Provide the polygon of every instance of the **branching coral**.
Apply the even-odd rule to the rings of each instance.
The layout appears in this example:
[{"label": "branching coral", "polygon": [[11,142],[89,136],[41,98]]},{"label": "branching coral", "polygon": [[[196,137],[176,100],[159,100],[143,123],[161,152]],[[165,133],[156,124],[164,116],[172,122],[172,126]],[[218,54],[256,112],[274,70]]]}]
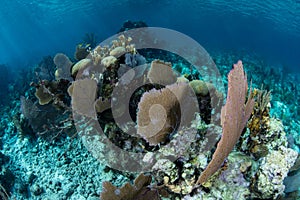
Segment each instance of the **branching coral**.
[{"label": "branching coral", "polygon": [[249,120],[249,124],[248,126],[250,130],[251,134],[252,137],[256,137],[260,134],[264,134],[264,132],[268,129],[269,125],[270,115],[270,105],[271,95],[271,91],[269,91],[261,89],[260,90],[256,89],[253,92],[253,97],[257,99],[255,103],[254,108],[251,119]]},{"label": "branching coral", "polygon": [[256,89],[253,91],[253,95],[256,100],[252,114],[248,124],[248,127],[250,131],[250,136],[247,142],[246,148],[244,148],[244,151],[248,151],[257,159],[258,159],[267,155],[269,151],[277,150],[279,146],[287,146],[286,134],[284,130],[283,125],[279,120],[275,119],[270,116],[270,110],[271,106],[270,102],[271,98],[271,92],[263,89]]},{"label": "branching coral", "polygon": [[[90,51],[90,55],[86,57],[92,59],[95,65],[97,65],[101,63],[101,61],[107,59],[107,57],[111,58],[108,60],[114,60],[118,58],[120,56],[126,53],[130,53],[135,54],[136,52],[134,45],[130,43],[132,39],[133,38],[128,37],[128,38],[123,35],[119,35],[118,38],[112,41],[110,46],[102,46],[98,45],[94,50]],[[110,62],[110,64],[113,64],[115,62]],[[104,64],[107,63],[106,61]],[[104,66],[107,67],[109,66]]]}]

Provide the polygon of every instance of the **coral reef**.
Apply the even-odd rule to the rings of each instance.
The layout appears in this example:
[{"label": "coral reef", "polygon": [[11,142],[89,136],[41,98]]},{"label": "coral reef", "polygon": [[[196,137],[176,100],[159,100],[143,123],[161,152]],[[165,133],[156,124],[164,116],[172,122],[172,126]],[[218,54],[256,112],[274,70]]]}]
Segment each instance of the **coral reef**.
[{"label": "coral reef", "polygon": [[[20,100],[21,102],[21,113],[15,116],[21,115],[19,117],[15,117],[14,123],[19,132],[26,135],[29,134],[41,136],[48,140],[52,140],[57,137],[63,132],[68,130],[71,135],[75,131],[70,131],[73,128],[72,119],[70,115],[71,110],[69,106],[70,104],[70,99],[67,93],[67,89],[69,86],[69,81],[64,79],[56,80],[49,81],[45,80],[41,80],[37,83],[31,83],[31,86],[36,89],[34,94],[39,103],[35,103],[32,99],[21,96]],[[46,118],[46,121],[40,120]]]},{"label": "coral reef", "polygon": [[[202,79],[193,66],[169,52],[157,50],[136,50],[131,37],[120,35],[106,45],[96,46],[94,36],[90,35],[90,44],[78,45],[75,52],[76,63],[72,63],[65,54],[57,54],[54,58],[46,57],[37,65],[33,71],[27,72],[32,81],[31,88],[25,88],[20,100],[12,102],[12,107],[2,112],[0,139],[0,197],[4,199],[9,195],[14,199],[100,199],[118,200],[151,199],[277,199],[289,198],[284,193],[295,193],[298,189],[299,177],[299,154],[295,151],[300,143],[298,139],[299,123],[293,119],[293,115],[288,115],[288,104],[272,116],[272,109],[283,105],[275,92],[276,101],[272,102],[274,90],[266,90],[262,88],[248,92],[247,78],[242,61],[234,65],[228,76],[228,90],[226,103],[223,107],[220,115],[213,122],[211,114],[218,111],[211,106],[222,107],[224,94],[213,84]],[[99,163],[91,155],[84,146],[88,142],[85,137],[77,138],[74,120],[78,113],[85,119],[91,119],[98,122],[104,133],[103,137],[122,150],[132,153],[143,153],[142,161],[154,164],[146,175],[141,174],[130,184],[136,175],[106,167],[105,157]],[[91,143],[101,156],[109,155],[118,166],[135,166],[140,164],[127,157],[114,159],[117,155],[105,147],[103,140],[98,143]],[[135,89],[128,101],[128,111],[123,102],[119,105],[115,103],[119,99],[128,97],[127,89],[138,83],[145,84]],[[88,129],[78,131],[78,135],[93,135],[92,123],[82,123]],[[127,29],[146,25],[127,21],[123,28]],[[289,129],[278,118],[285,117],[285,123],[290,122]],[[119,121],[127,114],[132,121]],[[115,90],[120,86],[124,88],[114,95]],[[133,135],[127,134],[126,130],[135,130]],[[229,68],[220,66],[224,73]],[[90,49],[91,45],[95,45],[95,49]],[[291,91],[297,91],[293,85]],[[29,81],[24,79],[28,86]]]},{"label": "coral reef", "polygon": [[[178,133],[171,142],[172,143],[171,148],[168,148],[168,150],[160,150],[161,154],[170,155],[181,155],[179,159],[174,162],[169,161],[164,159],[158,160],[157,164],[152,168],[153,172],[152,173],[158,183],[168,188],[172,193],[179,194],[190,194],[194,190],[199,172],[203,170],[207,165],[208,159],[211,155],[210,148],[211,145],[215,145],[220,137],[221,133],[221,128],[216,126],[210,125],[206,125],[201,119],[199,113],[195,120],[194,119],[190,128],[184,128],[180,131]],[[186,151],[186,149],[178,148],[183,146],[187,143],[192,143],[189,147],[189,151]],[[196,129],[197,133],[195,137],[196,138],[192,137]]]},{"label": "coral reef", "polygon": [[53,105],[55,105],[58,107],[64,107],[65,109],[66,105],[64,104],[68,104],[69,99],[67,95],[66,96],[67,87],[68,89],[70,82],[65,79],[61,79],[57,81],[53,80],[54,81],[40,80],[39,83],[33,83],[33,81],[30,85],[36,89],[35,94],[34,94],[39,101],[39,105],[44,105],[48,104],[52,101],[53,101]]}]

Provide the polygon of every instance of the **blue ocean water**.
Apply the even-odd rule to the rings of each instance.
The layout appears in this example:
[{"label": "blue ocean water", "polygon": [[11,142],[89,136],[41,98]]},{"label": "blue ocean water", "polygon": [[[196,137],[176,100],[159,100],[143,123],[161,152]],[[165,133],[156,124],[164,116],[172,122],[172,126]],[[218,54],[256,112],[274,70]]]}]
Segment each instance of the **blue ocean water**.
[{"label": "blue ocean water", "polygon": [[13,1],[3,0],[1,4],[0,20],[1,24],[0,40],[1,44],[0,51],[0,63],[9,64],[13,67],[19,67],[36,62],[42,56],[62,52],[69,54],[73,54],[74,45],[80,41],[85,33],[92,32],[98,36],[99,42],[116,33],[125,20],[143,20],[150,26],[174,29],[188,35],[196,40],[207,49],[241,50],[242,49],[262,55],[271,62],[283,64],[290,69],[299,72],[300,60],[300,2],[296,0],[280,1],[229,1],[216,0],[204,1],[172,1],[168,0],[156,1],[145,0],[107,1],[85,0],[64,1],[20,0]]},{"label": "blue ocean water", "polygon": [[[138,174],[131,174],[110,166],[109,161],[119,162],[117,153],[105,149],[105,142],[88,145],[78,127],[75,113],[81,111],[79,106],[74,103],[74,84],[84,84],[75,78],[76,74],[89,77],[87,86],[93,86],[98,90],[90,96],[95,98],[83,108],[92,108],[101,128],[114,145],[129,152],[155,153],[181,134],[176,121],[172,131],[156,146],[149,145],[150,138],[131,136],[116,123],[111,101],[115,100],[113,90],[119,86],[125,86],[117,92],[126,97],[127,84],[139,80],[151,79],[146,67],[138,70],[131,74],[129,69],[156,59],[172,62],[171,67],[177,71],[181,81],[193,85],[192,89],[199,92],[197,99],[201,108],[190,126],[197,129],[197,138],[186,154],[175,148],[166,153],[180,152],[179,158],[171,163],[164,161],[158,165],[165,170],[156,169],[146,174],[152,176],[152,181],[146,180],[135,196],[141,197],[141,193],[147,191],[143,199],[162,199],[163,194],[168,193],[167,199],[183,199],[187,200],[210,199],[297,199],[300,195],[300,83],[300,0],[272,0],[258,1],[234,0],[230,1],[218,0],[133,0],[0,0],[0,86],[0,199],[81,199],[94,200],[105,197],[105,187],[116,189],[111,193],[118,196],[122,191],[110,186],[107,181],[119,188],[127,182],[133,183]],[[74,56],[78,44],[87,42],[84,38],[88,34],[95,36],[96,42],[100,43],[118,32],[128,20],[183,33],[198,42],[207,52],[215,63],[221,76],[206,80],[197,73],[196,67],[176,55],[162,50],[148,49],[136,52],[128,50],[111,64],[107,66],[109,73],[92,71],[96,55],[105,52],[101,62],[110,55],[115,46],[107,52],[100,48],[99,52],[88,49],[89,56],[85,59]],[[211,151],[198,153],[205,142],[200,141],[209,131],[208,139],[219,141],[223,133],[220,121],[223,116],[219,112],[226,101],[230,101],[232,97],[226,98],[228,87],[234,88],[244,84],[230,84],[227,75],[240,58],[242,59],[256,103],[248,123],[231,154],[224,160],[222,165],[210,183],[199,186],[195,182],[211,160],[216,144],[214,144]],[[159,89],[161,93],[165,88],[160,85],[146,84],[132,93],[132,97],[128,102],[128,109],[134,125],[129,123],[124,125],[127,130],[137,130],[139,105],[145,95]],[[70,71],[80,62],[89,64],[71,76]],[[109,157],[99,159],[92,151],[108,152]],[[191,129],[183,129],[187,135],[175,145],[187,142]],[[210,88],[210,92],[197,91],[207,87],[202,85],[201,77]],[[88,134],[92,126],[90,122],[81,124]],[[171,64],[157,61],[158,66],[163,67]],[[208,94],[216,91],[217,100]],[[222,82],[222,87],[218,88],[213,82]],[[65,74],[59,73],[65,66],[68,70]],[[126,168],[128,164],[126,158],[121,167]],[[88,88],[82,98],[90,95]],[[215,121],[209,121],[212,115],[216,116]],[[126,42],[130,40],[124,36],[121,40]],[[218,105],[216,109],[211,107],[214,103]],[[147,155],[144,160],[153,160]],[[193,53],[194,47],[189,50]]]}]

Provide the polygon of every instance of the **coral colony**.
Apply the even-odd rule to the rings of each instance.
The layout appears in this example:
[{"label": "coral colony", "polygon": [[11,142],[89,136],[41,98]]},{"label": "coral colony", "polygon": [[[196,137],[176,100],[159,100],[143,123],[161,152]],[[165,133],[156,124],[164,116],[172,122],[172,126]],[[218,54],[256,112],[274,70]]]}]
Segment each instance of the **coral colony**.
[{"label": "coral colony", "polygon": [[[108,200],[171,199],[275,199],[284,198],[284,180],[290,170],[298,171],[299,165],[298,153],[292,149],[282,123],[279,119],[271,117],[271,90],[253,88],[244,70],[244,65],[247,61],[237,61],[228,74],[227,81],[228,86],[227,95],[218,90],[212,83],[201,80],[198,75],[186,73],[188,69],[184,62],[170,53],[164,51],[165,61],[153,50],[144,50],[139,53],[132,42],[132,38],[121,34],[107,46],[95,46],[95,37],[92,33],[86,35],[91,44],[82,44],[77,46],[74,60],[59,52],[53,59],[45,58],[45,63],[38,66],[40,70],[33,72],[35,77],[20,99],[21,111],[16,111],[14,125],[22,137],[33,137],[39,144],[39,149],[52,149],[51,145],[61,140],[70,142],[56,158],[60,168],[68,166],[78,158],[70,158],[71,152],[84,151],[82,145],[74,146],[73,141],[80,141],[76,132],[73,112],[80,114],[82,118],[89,118],[99,123],[106,137],[116,146],[127,151],[143,153],[150,156],[152,152],[158,152],[166,157],[156,157],[156,164],[147,172],[139,174],[115,171],[107,166],[101,175],[97,188],[95,188],[96,181],[91,181],[87,184],[96,189],[85,195],[93,194],[94,199]],[[129,99],[129,113],[135,124],[126,124],[127,129],[136,129],[136,137],[128,134],[119,127],[116,120],[122,117],[125,112],[122,106],[112,113],[113,95],[114,88],[121,85],[128,87],[133,79],[150,83],[137,88]],[[74,185],[58,185],[66,183],[63,178],[46,188],[49,183],[33,175],[32,180],[27,183],[31,195],[38,199],[49,199],[50,194],[58,193],[65,199],[81,195]],[[12,195],[12,186],[18,182],[1,181],[0,191],[3,200]],[[184,119],[191,122],[179,129],[178,122],[182,116],[187,116],[182,109],[182,105],[187,105],[188,112],[192,112],[192,105],[200,111]],[[218,123],[210,123],[211,107],[212,102],[221,109]],[[1,174],[1,179],[12,180],[14,175],[8,172]],[[190,142],[188,150],[176,149],[188,141]],[[165,159],[171,153],[179,156],[174,160]],[[131,73],[130,69],[141,65],[145,67]],[[126,164],[126,159],[116,161],[121,165]],[[172,144],[168,149],[160,148],[167,144]],[[57,188],[69,188],[61,193]],[[119,96],[126,96],[125,92],[120,91]],[[1,156],[1,162],[5,162],[5,155]],[[18,193],[28,193],[21,190],[19,185]],[[77,90],[78,87],[84,87],[84,91]],[[175,65],[177,73],[173,71]],[[120,78],[123,74],[127,78]],[[90,48],[92,44],[96,48]]]}]

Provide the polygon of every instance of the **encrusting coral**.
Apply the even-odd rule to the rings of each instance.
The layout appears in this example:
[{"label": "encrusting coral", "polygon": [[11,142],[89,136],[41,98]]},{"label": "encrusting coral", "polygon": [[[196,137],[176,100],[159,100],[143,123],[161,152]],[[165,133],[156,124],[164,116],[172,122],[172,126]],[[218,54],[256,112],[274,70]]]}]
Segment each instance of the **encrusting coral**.
[{"label": "encrusting coral", "polygon": [[271,91],[269,91],[261,89],[256,89],[254,90],[253,91],[253,97],[257,99],[256,100],[251,118],[249,121],[248,127],[249,127],[251,134],[252,137],[256,137],[260,134],[264,134],[264,132],[269,128],[270,111]]},{"label": "encrusting coral", "polygon": [[253,184],[257,193],[257,196],[263,199],[276,199],[279,195],[283,194],[285,187],[283,183],[284,178],[287,176],[289,169],[293,166],[298,154],[297,152],[291,149],[287,148],[283,146],[280,146],[279,149],[271,152],[265,157],[262,160],[257,174],[256,175],[256,179]]}]

